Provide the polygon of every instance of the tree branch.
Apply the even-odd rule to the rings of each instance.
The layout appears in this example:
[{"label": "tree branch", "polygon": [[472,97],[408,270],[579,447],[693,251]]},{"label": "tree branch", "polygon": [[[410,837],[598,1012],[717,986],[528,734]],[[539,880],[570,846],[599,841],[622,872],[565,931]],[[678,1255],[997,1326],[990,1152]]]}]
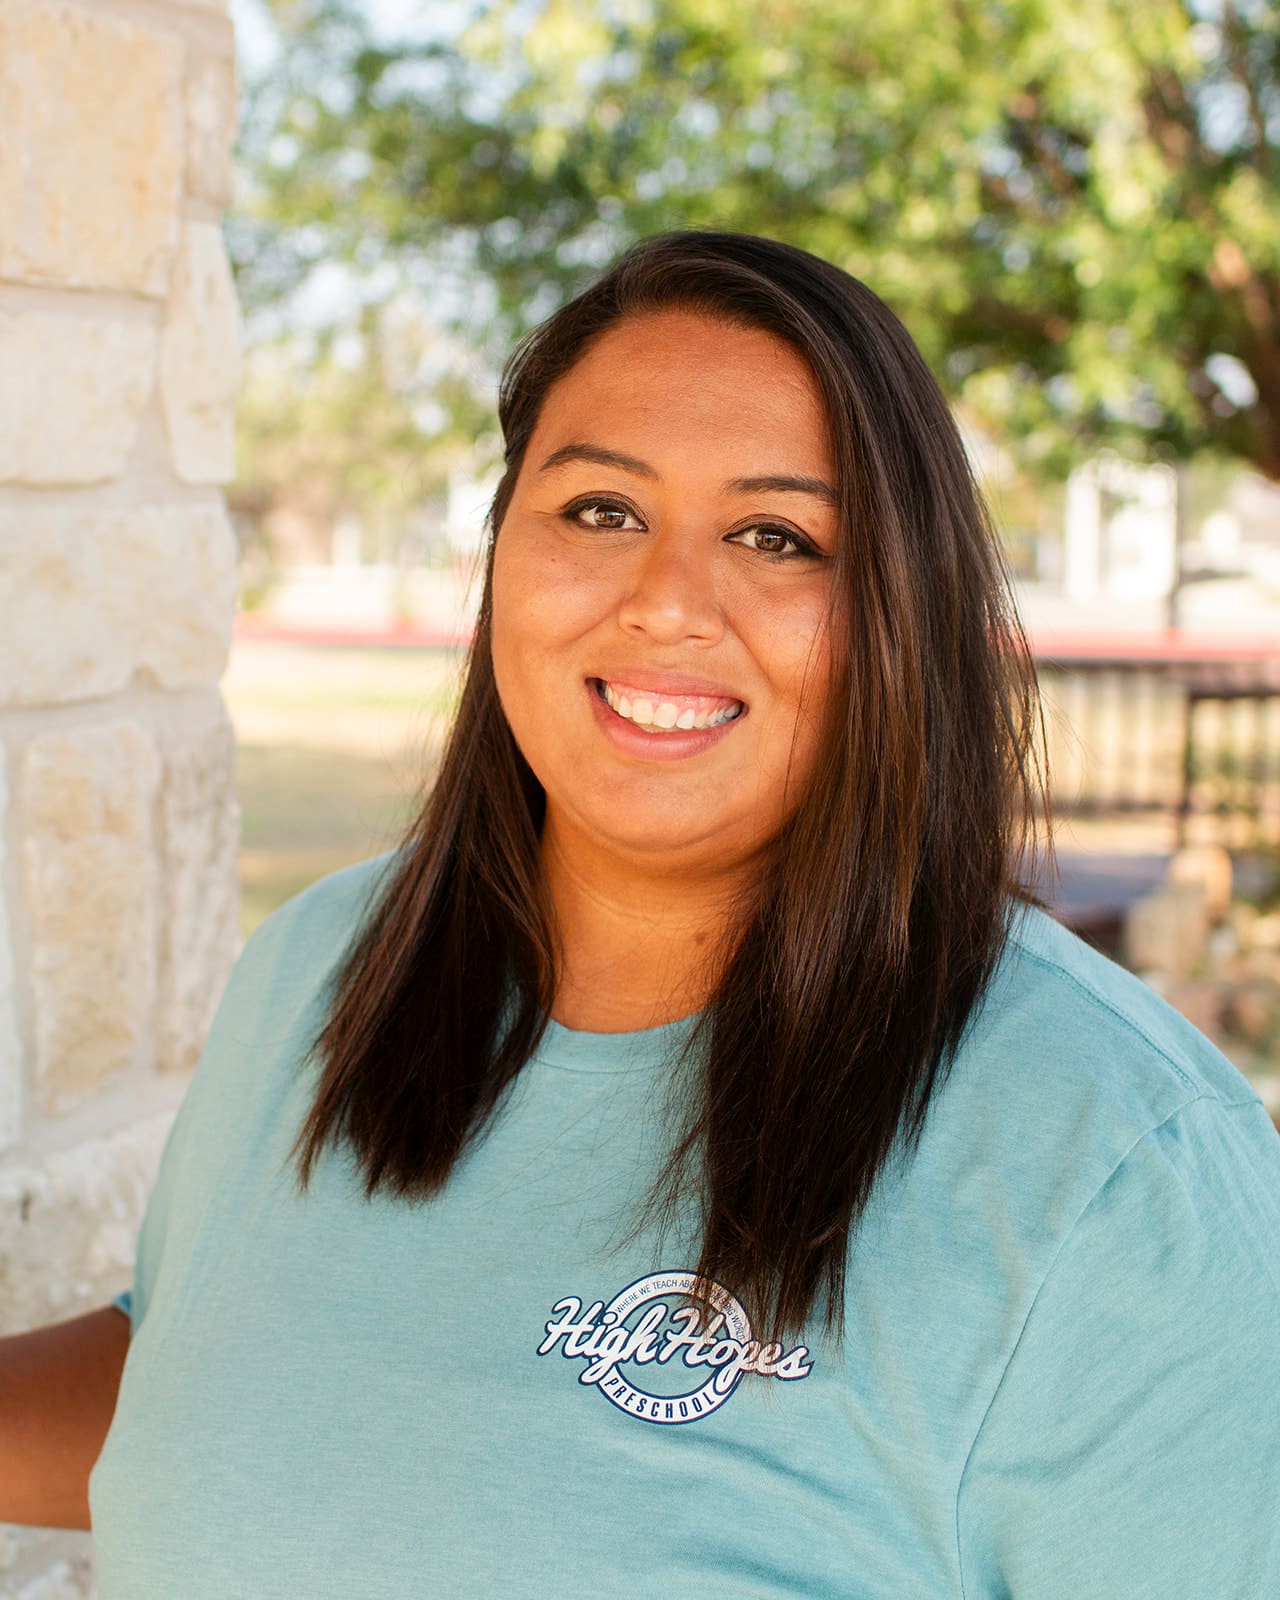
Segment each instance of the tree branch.
[{"label": "tree branch", "polygon": [[1027,144],[1054,192],[1063,197],[1075,197],[1082,187],[1081,179],[1067,167],[1053,148],[1049,138],[1050,130],[1043,119],[1043,96],[1031,89],[1021,89],[1011,98],[1009,112],[1019,131],[1025,136]]},{"label": "tree branch", "polygon": [[1233,76],[1245,91],[1249,113],[1249,122],[1254,134],[1257,170],[1265,177],[1270,177],[1272,164],[1266,117],[1261,101],[1257,83],[1250,69],[1245,41],[1247,36],[1234,0],[1223,0],[1223,34],[1228,46],[1227,59]]},{"label": "tree branch", "polygon": [[1054,344],[1063,344],[1071,333],[1071,324],[1069,318],[1059,313],[1041,312],[1013,305],[993,295],[976,295],[966,313],[965,319],[980,323],[989,323],[1003,331],[1034,341],[1041,340]]},{"label": "tree branch", "polygon": [[1149,67],[1148,72],[1148,89],[1140,101],[1149,134],[1171,172],[1180,173],[1190,168],[1206,170],[1218,164],[1220,158],[1205,145],[1199,135],[1198,119],[1181,80],[1171,68]]}]

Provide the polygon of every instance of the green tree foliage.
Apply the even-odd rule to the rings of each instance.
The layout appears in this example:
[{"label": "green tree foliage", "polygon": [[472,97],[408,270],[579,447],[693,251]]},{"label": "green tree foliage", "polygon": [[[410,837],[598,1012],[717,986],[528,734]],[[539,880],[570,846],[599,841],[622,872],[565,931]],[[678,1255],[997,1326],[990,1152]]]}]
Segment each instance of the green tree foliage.
[{"label": "green tree foliage", "polygon": [[1179,458],[1210,450],[1280,479],[1280,12],[1266,0],[710,0],[488,0],[410,44],[375,32],[361,6],[337,0],[278,0],[271,12],[284,46],[281,62],[257,89],[244,145],[253,181],[233,242],[250,305],[278,301],[323,264],[339,261],[425,292],[439,317],[492,359],[634,237],[673,226],[719,226],[768,233],[816,251],[866,279],[904,318],[954,398],[1048,474],[1097,443]]}]

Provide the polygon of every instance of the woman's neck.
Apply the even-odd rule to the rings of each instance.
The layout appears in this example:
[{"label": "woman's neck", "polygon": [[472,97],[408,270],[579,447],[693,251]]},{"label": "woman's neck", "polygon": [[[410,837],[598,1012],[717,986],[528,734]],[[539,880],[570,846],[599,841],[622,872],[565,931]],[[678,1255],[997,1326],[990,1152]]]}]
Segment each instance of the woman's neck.
[{"label": "woman's neck", "polygon": [[591,1032],[628,1032],[657,1026],[701,1010],[715,984],[715,956],[743,876],[655,873],[644,866],[603,854],[581,839],[565,840],[549,828],[543,835],[543,860],[560,933],[562,967],[552,1015],[563,1026]]}]

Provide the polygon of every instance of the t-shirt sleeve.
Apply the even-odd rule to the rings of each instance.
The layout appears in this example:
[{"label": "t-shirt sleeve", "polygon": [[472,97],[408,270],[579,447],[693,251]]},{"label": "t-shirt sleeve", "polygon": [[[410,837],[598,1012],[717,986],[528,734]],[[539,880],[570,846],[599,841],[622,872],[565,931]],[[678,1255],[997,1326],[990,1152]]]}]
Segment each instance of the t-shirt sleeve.
[{"label": "t-shirt sleeve", "polygon": [[217,1082],[227,1075],[226,1049],[218,1043],[229,1032],[241,1027],[249,1033],[262,1017],[262,990],[269,982],[281,926],[287,926],[288,905],[257,928],[236,960],[218,1005],[202,1054],[168,1131],[138,1233],[132,1287],[112,1302],[131,1317],[131,1336],[136,1336],[148,1313],[170,1232],[170,1220],[183,1183],[183,1169],[222,1136],[217,1117],[209,1115],[211,1104],[227,1091]]},{"label": "t-shirt sleeve", "polygon": [[136,1334],[147,1315],[171,1233],[171,1220],[192,1204],[193,1181],[213,1187],[220,1159],[259,1091],[256,1063],[273,1041],[283,1040],[305,1015],[305,1029],[321,1019],[308,1011],[347,948],[352,935],[394,857],[390,853],[331,875],[280,907],[255,930],[235,963],[218,1006],[201,1058],[170,1127],[138,1235],[132,1288],[112,1302],[131,1317],[131,1333]]},{"label": "t-shirt sleeve", "polygon": [[132,1287],[111,1301],[130,1318],[132,1336],[136,1334],[146,1315],[165,1239],[174,1184],[182,1161],[184,1146],[190,1136],[189,1127],[203,1088],[200,1069],[190,1082],[167,1134],[155,1180],[147,1202],[138,1236]]},{"label": "t-shirt sleeve", "polygon": [[1280,1595],[1280,1142],[1262,1106],[1204,1098],[1186,1106],[1135,1144],[1077,1221],[1039,1290],[974,1443],[959,1489],[956,1527],[966,1600],[1061,1600],[1061,1596],[1124,1596],[1126,1600],[1253,1600]]}]

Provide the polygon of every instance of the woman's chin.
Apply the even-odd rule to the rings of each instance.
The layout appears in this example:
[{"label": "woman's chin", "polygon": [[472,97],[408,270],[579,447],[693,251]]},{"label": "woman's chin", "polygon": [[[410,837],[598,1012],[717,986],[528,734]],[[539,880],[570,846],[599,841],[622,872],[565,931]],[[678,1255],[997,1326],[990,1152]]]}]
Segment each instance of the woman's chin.
[{"label": "woman's chin", "polygon": [[646,871],[655,879],[725,878],[746,867],[760,843],[725,816],[716,817],[716,808],[698,796],[678,804],[669,792],[657,799],[648,785],[618,784],[607,805],[599,808],[584,806],[580,794],[572,805],[561,808],[548,799],[548,825],[543,834],[563,855],[584,852],[616,859],[618,870]]}]

